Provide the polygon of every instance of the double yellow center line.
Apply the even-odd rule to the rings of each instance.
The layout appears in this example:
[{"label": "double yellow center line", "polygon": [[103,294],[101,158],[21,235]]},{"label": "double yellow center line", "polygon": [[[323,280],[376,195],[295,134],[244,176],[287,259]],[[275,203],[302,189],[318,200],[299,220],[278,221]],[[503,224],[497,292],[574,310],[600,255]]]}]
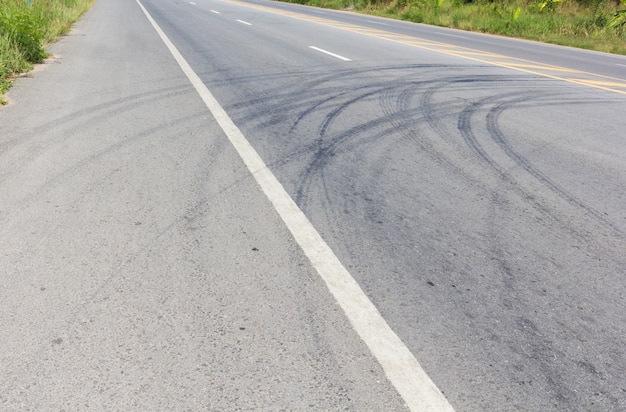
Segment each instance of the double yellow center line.
[{"label": "double yellow center line", "polygon": [[555,66],[507,56],[423,39],[407,35],[399,34],[319,17],[247,3],[235,0],[224,0],[238,5],[288,17],[374,38],[461,58],[476,62],[505,68],[525,73],[598,89],[615,93],[626,95],[626,80],[563,67]]}]

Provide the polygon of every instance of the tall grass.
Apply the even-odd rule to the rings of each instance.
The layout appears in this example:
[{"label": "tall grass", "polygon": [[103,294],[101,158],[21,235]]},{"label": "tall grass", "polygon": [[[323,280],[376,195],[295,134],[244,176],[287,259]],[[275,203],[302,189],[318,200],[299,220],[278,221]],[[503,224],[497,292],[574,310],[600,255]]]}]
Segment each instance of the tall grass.
[{"label": "tall grass", "polygon": [[74,22],[92,5],[95,0],[31,0],[30,8],[27,0],[0,0],[0,103],[4,103],[2,94],[6,92],[10,86],[12,78],[17,74],[31,69],[33,64],[46,57],[45,47],[51,43],[60,36],[68,32]]},{"label": "tall grass", "polygon": [[621,0],[623,4],[615,0],[284,0],[304,4],[337,9],[349,9],[360,12],[428,24],[540,41],[619,54],[626,54],[626,0]]}]

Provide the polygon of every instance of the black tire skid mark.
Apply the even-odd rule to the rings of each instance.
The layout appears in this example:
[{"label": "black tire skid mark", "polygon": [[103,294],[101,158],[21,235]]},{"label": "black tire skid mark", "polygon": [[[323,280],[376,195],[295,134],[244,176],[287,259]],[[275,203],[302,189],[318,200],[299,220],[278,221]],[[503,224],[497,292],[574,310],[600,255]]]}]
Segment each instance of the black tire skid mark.
[{"label": "black tire skid mark", "polygon": [[293,120],[292,124],[288,132],[293,132],[306,117],[319,110],[320,110],[323,105],[332,102],[332,101],[342,97],[350,92],[345,91],[337,94],[333,94],[329,97],[324,98],[318,101],[312,106],[308,106],[305,110],[301,112],[295,120]]},{"label": "black tire skid mark", "polygon": [[[268,90],[264,96],[231,105],[227,108],[237,110],[258,107],[262,109],[247,117],[237,118],[243,123],[252,120],[258,120],[258,114],[278,113],[283,115],[283,120],[291,121],[294,117],[289,114],[295,109],[306,107],[305,111],[297,116],[298,123],[311,112],[311,102],[318,98],[327,99],[329,94],[339,96],[356,90],[374,87],[377,84],[381,86],[388,83],[388,79],[381,75],[381,81],[373,84],[351,88],[338,87],[332,84],[334,82],[349,81],[358,76],[373,73],[384,73],[396,70],[406,70],[444,67],[440,65],[420,64],[416,65],[408,65],[365,67],[357,69],[351,68],[319,76],[315,76],[313,80],[295,82],[295,87],[287,90],[282,87]],[[239,84],[241,79],[246,79],[246,82],[256,82],[267,77],[263,76],[249,76],[242,78],[232,78],[226,83],[233,84]],[[310,78],[316,74],[309,71],[293,73],[293,76]],[[274,123],[270,121],[262,126],[268,126]],[[319,105],[319,100],[312,105]],[[323,85],[328,85],[323,88],[318,88]]]},{"label": "black tire skid mark", "polygon": [[[354,104],[375,95],[387,93],[400,87],[394,83],[390,87],[387,80],[378,84],[358,88],[354,90],[365,90],[375,88],[373,91],[369,91],[354,98],[336,108],[328,114],[319,129],[319,136],[316,141],[317,151],[313,159],[309,164],[302,175],[301,184],[297,192],[297,204],[304,204],[304,195],[308,190],[311,185],[312,176],[316,170],[323,170],[328,161],[351,136],[356,136],[363,131],[370,130],[389,122],[389,116],[383,116],[358,125],[340,133],[326,145],[322,144],[323,140],[328,128],[341,113]],[[402,66],[395,66],[370,68],[362,69],[357,72],[359,74],[375,71],[404,70],[408,68],[441,67],[438,65],[404,65]],[[324,100],[315,106],[308,109],[298,117],[293,126],[297,126],[296,122],[300,122],[305,116],[310,114],[317,108],[323,104],[333,99]],[[368,140],[376,140],[388,134],[385,132],[381,132]],[[336,97],[341,97],[349,92],[343,91]],[[355,72],[350,72],[349,75],[354,75]]]},{"label": "black tire skid mark", "polygon": [[[399,125],[395,118],[410,119],[414,122],[422,122],[422,118],[414,119],[415,110],[410,108],[401,112],[395,109],[387,110],[383,107],[383,116],[373,119],[350,128],[336,135],[331,141],[324,145],[323,140],[328,128],[340,114],[350,106],[362,100],[380,94],[379,100],[384,101],[387,95],[397,95],[396,91],[406,87],[406,83],[398,85],[395,81],[390,87],[385,83],[373,86],[377,89],[360,95],[339,106],[327,115],[319,130],[319,134],[315,144],[311,145],[304,151],[300,150],[297,154],[308,154],[312,150],[317,149],[313,159],[307,166],[301,175],[299,187],[297,191],[296,201],[302,208],[306,203],[306,196],[312,184],[314,174],[321,171],[321,178],[324,182],[323,170],[332,156],[337,153],[339,149],[347,150],[346,142],[350,140],[352,145],[360,145],[378,140],[389,136],[397,132],[399,127],[403,129],[410,128],[412,124]],[[364,137],[354,137],[366,131],[378,128],[384,125],[391,125],[376,134]],[[413,80],[408,87],[412,89],[415,83]],[[372,89],[371,85],[361,89]],[[329,203],[328,193],[325,189]],[[308,110],[305,114],[311,114]]]},{"label": "black tire skid mark", "polygon": [[486,152],[480,144],[473,131],[471,123],[473,117],[479,110],[485,106],[496,102],[503,99],[511,98],[528,100],[537,94],[533,93],[515,91],[493,96],[489,96],[478,101],[470,104],[463,109],[458,116],[457,127],[467,147],[485,163],[486,163],[502,177],[508,181],[512,180],[502,168]]},{"label": "black tire skid mark", "polygon": [[[438,143],[413,133],[412,127],[425,120],[429,128],[434,131],[441,141],[453,150],[457,145],[456,139],[444,131],[440,124],[442,120],[447,118],[458,117],[457,107],[461,112],[466,102],[462,101],[453,105],[441,103],[433,104],[434,95],[438,92],[447,91],[450,86],[468,82],[489,84],[495,82],[509,83],[511,80],[510,76],[481,76],[468,80],[464,77],[453,76],[446,78],[442,78],[434,84],[430,82],[423,82],[428,86],[421,95],[418,108],[414,109],[422,112],[423,118],[414,118],[411,127],[404,127],[400,128],[406,139],[416,145],[420,151],[427,153],[433,160],[456,175],[462,178],[473,187],[478,187],[486,193],[493,191],[488,186],[464,170],[463,166],[459,165],[451,158],[445,154],[445,150],[436,147]],[[399,112],[410,110],[415,95],[407,93],[399,97],[397,103]]]},{"label": "black tire skid mark", "polygon": [[[470,186],[479,188],[485,192],[490,192],[489,188],[480,181],[465,172],[462,166],[457,165],[441,148],[437,148],[437,143],[420,134],[415,132],[415,127],[423,122],[439,136],[440,140],[450,145],[455,145],[454,140],[448,137],[438,123],[447,118],[457,116],[456,112],[449,105],[440,109],[430,103],[435,92],[443,90],[447,87],[458,82],[459,78],[453,77],[448,79],[441,79],[434,84],[428,81],[413,84],[413,88],[408,88],[397,97],[391,113],[410,113],[414,116],[409,118],[407,123],[401,124],[396,121],[396,117],[390,115],[391,122],[402,135],[404,139],[415,147],[422,153],[426,154],[435,162],[455,175],[464,179]],[[429,86],[423,91],[418,107],[413,107],[413,101],[421,88],[414,87],[423,85]],[[416,112],[421,112],[421,116],[415,116]]]},{"label": "black tire skid mark", "polygon": [[420,99],[420,108],[426,119],[428,124],[433,131],[445,141],[451,141],[447,135],[439,125],[440,115],[434,115],[442,110],[438,110],[433,103],[433,99],[436,92],[440,90],[444,86],[448,86],[452,84],[450,81],[440,81],[425,90]]},{"label": "black tire skid mark", "polygon": [[435,94],[443,89],[460,84],[465,84],[470,83],[474,85],[480,83],[488,85],[500,82],[504,84],[516,80],[510,76],[479,75],[471,78],[455,76],[444,78],[434,83],[430,83],[430,87],[425,90],[420,99],[420,107],[432,130],[443,140],[449,143],[454,143],[454,139],[446,133],[440,125],[441,118],[452,116],[454,112],[448,107],[446,107],[445,115],[437,114],[442,112],[441,108],[442,104],[436,105],[433,102]]},{"label": "black tire skid mark", "polygon": [[[281,121],[281,119],[293,122],[287,134],[294,132],[300,123],[308,116],[319,111],[326,104],[356,91],[369,89],[373,87],[388,88],[389,80],[383,75],[381,81],[375,84],[351,89],[347,87],[338,87],[331,84],[323,88],[318,87],[337,81],[350,80],[356,76],[373,72],[380,72],[385,73],[396,70],[401,71],[412,70],[403,77],[410,79],[415,76],[414,70],[422,69],[437,70],[445,66],[434,64],[416,64],[414,65],[379,66],[357,69],[347,69],[337,73],[326,74],[307,82],[297,84],[295,89],[291,88],[287,91],[283,88],[278,88],[268,91],[265,96],[232,105],[229,107],[239,109],[255,107],[259,108],[246,117],[239,117],[237,123],[245,123],[251,121],[259,122],[260,117],[266,118],[256,127],[272,127]],[[307,144],[286,155],[285,159],[289,160],[309,153],[312,146]],[[264,76],[247,76],[247,81],[255,82]],[[303,107],[307,108],[296,115],[294,120],[293,111]],[[271,164],[283,164],[287,162],[279,161]],[[380,122],[370,122],[370,127]],[[309,72],[297,72],[296,75],[300,74]],[[417,84],[414,80],[410,82]]]},{"label": "black tire skid mark", "polygon": [[[272,162],[268,165],[281,167],[293,160],[292,159],[310,156],[312,152],[320,151],[319,138],[315,140],[302,146],[298,146],[284,155],[279,160]],[[350,128],[338,134],[335,138],[337,140],[344,140],[352,136],[357,135],[364,131],[373,129],[389,123],[389,119],[383,117],[377,118]],[[387,136],[395,131],[395,127],[389,127],[376,134],[371,136],[369,140],[377,140]],[[327,103],[338,98],[344,97],[349,92],[345,92],[332,98],[326,99],[323,103]],[[338,145],[333,146],[332,143],[327,146],[327,151],[335,153],[337,148],[342,146]],[[316,111],[323,110],[319,107],[322,103],[313,108],[307,111],[306,115],[309,115]],[[310,168],[311,164],[310,161],[305,169]],[[354,144],[358,144],[358,138]]]},{"label": "black tire skid mark", "polygon": [[[294,82],[294,87],[287,89],[281,86],[274,88],[268,90],[267,95],[233,104],[229,108],[235,110],[252,106],[261,105],[267,108],[267,104],[276,101],[283,102],[291,106],[294,98],[300,98],[304,97],[313,90],[320,86],[329,84],[334,81],[339,81],[348,78],[374,71],[394,70],[395,66],[378,68],[344,69],[327,73],[311,70],[288,73],[287,76],[283,73],[248,76],[232,77],[225,79],[216,84],[220,85],[222,84],[230,86],[234,85],[239,86],[245,83],[250,83],[257,84],[262,80],[277,78],[294,77],[300,78],[304,77],[308,80]],[[333,90],[337,91],[336,87],[329,86],[321,91]]]},{"label": "black tire skid mark", "polygon": [[[582,237],[581,233],[570,226],[536,199],[532,194],[523,188],[493,159],[486,153],[473,133],[470,124],[472,116],[483,107],[502,99],[506,100],[495,104],[487,113],[486,118],[489,135],[507,155],[518,164],[526,160],[509,145],[508,150],[501,146],[509,144],[497,123],[499,117],[503,112],[517,104],[527,104],[529,99],[533,100],[545,98],[546,95],[531,95],[522,93],[517,96],[513,94],[502,95],[484,99],[466,108],[459,118],[460,130],[465,130],[464,135],[469,147],[507,183],[538,211],[556,221],[569,232]],[[535,364],[542,376],[539,380],[543,380],[547,394],[555,405],[575,405],[580,403],[579,395],[569,388],[568,382],[562,377],[560,364],[554,363],[553,359],[566,359],[569,355],[556,345],[545,332],[541,331],[530,316],[509,317],[511,324],[516,326],[523,340],[517,343],[509,342],[510,349],[527,362]],[[528,287],[518,284],[520,280],[509,262],[501,243],[497,241],[498,235],[495,224],[487,225],[493,240],[490,245],[495,262],[501,274],[502,288],[501,298],[504,307],[519,306],[529,309],[533,309],[527,301],[519,296],[519,291]],[[495,215],[495,210],[500,202],[498,193],[492,191],[491,216]],[[542,175],[536,176],[521,164],[522,168],[539,180]],[[532,314],[534,310],[525,310],[527,314]],[[533,167],[527,162],[529,168]]]},{"label": "black tire skid mark", "polygon": [[[557,403],[573,405],[580,400],[575,392],[568,389],[568,385],[562,378],[558,369],[554,368],[548,355],[555,354],[561,359],[565,357],[565,352],[555,346],[553,342],[542,333],[531,319],[522,316],[517,318],[512,317],[511,322],[524,330],[524,336],[525,346],[515,346],[517,353],[524,358],[537,360],[538,370],[542,371],[551,398]],[[493,252],[498,264],[503,273],[503,283],[505,294],[505,300],[520,302],[515,296],[516,283],[514,268],[507,262],[504,250],[498,248]],[[402,100],[410,105],[406,89],[398,99],[399,105]],[[517,99],[529,105],[529,107],[536,107],[536,104],[527,103],[528,97]],[[480,185],[494,196],[499,194],[484,185]],[[574,102],[568,101],[567,104],[585,104],[588,102]],[[563,105],[563,101],[555,102],[548,105]],[[534,98],[544,98],[550,95],[542,94]],[[418,136],[410,135],[414,140],[418,141]],[[496,207],[497,201],[494,201],[492,205]],[[492,237],[496,239],[495,230]],[[434,86],[434,90],[441,86]],[[439,121],[439,119],[430,119],[434,121]],[[489,227],[495,229],[494,224]],[[529,304],[523,303],[528,308]],[[515,97],[514,93],[509,97]],[[516,104],[515,100],[510,104]],[[504,106],[502,104],[495,107]],[[425,144],[420,141],[420,145]],[[532,313],[531,309],[528,313]]]},{"label": "black tire skid mark", "polygon": [[609,220],[599,211],[577,198],[552,180],[533,165],[529,160],[524,157],[514,149],[502,131],[499,125],[499,119],[503,112],[511,108],[517,104],[526,101],[523,97],[509,102],[505,102],[498,104],[487,113],[487,129],[491,138],[506,154],[511,159],[518,165],[551,191],[573,206],[583,210],[597,221],[606,227],[614,231],[623,235],[622,230]]},{"label": "black tire skid mark", "polygon": [[325,182],[324,173],[324,169],[341,146],[350,138],[356,135],[361,131],[367,129],[367,126],[360,125],[355,130],[350,128],[350,131],[342,133],[325,143],[324,140],[329,127],[346,109],[357,103],[376,95],[382,91],[379,89],[368,91],[350,99],[339,106],[326,115],[325,119],[320,126],[318,136],[315,143],[315,152],[312,159],[300,175],[299,181],[300,183],[296,192],[296,203],[301,207],[305,206],[307,201],[306,197],[314,180],[316,174],[322,183],[322,188],[328,200],[328,194]]},{"label": "black tire skid mark", "polygon": [[[167,89],[161,89],[137,94],[123,100],[111,100],[85,108],[73,114],[39,126],[35,130],[43,132],[47,130],[61,127],[66,124],[74,124],[71,129],[77,129],[98,119],[110,117],[112,115],[124,112],[140,103],[147,102],[155,96],[166,95],[182,95],[189,93],[191,89],[181,89],[177,86]],[[45,194],[51,191],[65,180],[79,174],[81,170],[90,164],[135,142],[148,137],[156,131],[164,129],[162,124],[149,128],[138,134],[126,137],[82,158],[56,174],[49,177],[38,187],[34,188],[22,198],[16,200],[16,213],[20,213],[27,208],[29,204],[34,202]],[[198,117],[197,113],[174,121],[165,127],[172,127]],[[29,153],[32,158],[47,149],[44,145]],[[33,133],[32,135],[16,142],[15,145],[32,140],[39,133]],[[68,134],[58,137],[58,142],[63,142],[69,139]],[[0,179],[5,180],[12,172],[1,174]],[[109,177],[113,173],[109,173],[103,180]],[[3,215],[4,220],[10,215]]]},{"label": "black tire skid mark", "polygon": [[[513,92],[487,97],[469,105],[460,113],[457,124],[460,132],[468,148],[504,182],[526,202],[530,204],[533,208],[548,218],[556,222],[561,226],[567,228],[574,235],[580,239],[584,239],[586,236],[579,228],[575,228],[570,225],[552,210],[541,202],[530,192],[522,187],[509,173],[487,154],[479,142],[473,131],[471,124],[472,119],[477,112],[484,106],[495,103],[499,100],[503,99],[512,98],[512,101],[519,100],[537,99],[541,97],[532,92]],[[494,189],[490,189],[492,196],[495,194]]]},{"label": "black tire skid mark", "polygon": [[[412,117],[411,113],[415,114],[415,109],[410,107],[412,102],[413,95],[416,85],[404,85],[405,89],[395,95],[392,89],[380,91],[381,95],[381,101],[387,101],[392,96],[397,95],[397,106],[392,105],[387,108],[384,119],[384,123],[393,120],[399,124],[399,128],[403,134],[408,135],[418,143],[420,138],[411,133],[411,126],[405,123],[409,118],[413,122],[423,122],[425,118]],[[522,317],[516,320],[520,325],[529,330],[525,334],[527,342],[534,342],[529,349],[532,354],[549,351],[551,352],[552,343],[545,337],[544,339],[531,320]],[[544,360],[539,366],[540,370],[544,371],[546,381],[551,389],[552,395],[557,402],[565,402],[572,399],[571,394],[567,391],[563,391],[564,386],[561,383],[558,373],[551,370],[548,362]],[[505,270],[508,276],[512,276],[512,270],[504,260]],[[495,162],[492,166],[497,167],[500,171],[506,174],[502,168]],[[402,105],[406,108],[405,112],[406,118],[402,116]],[[530,94],[536,98],[541,98],[547,95],[542,95]],[[523,101],[528,101],[528,96],[519,99]],[[347,143],[343,141],[338,141],[339,146]],[[513,93],[506,97],[513,97],[517,95]],[[483,150],[480,146],[477,141],[478,149]],[[502,98],[502,96],[498,96],[495,101]],[[431,118],[432,121],[439,121],[435,118]],[[503,103],[495,107],[505,105]],[[326,163],[322,167],[322,177],[323,175],[323,167]],[[491,188],[489,192],[494,192]],[[513,100],[511,104],[516,103]],[[381,137],[382,133],[377,136]],[[467,121],[471,121],[471,117]]]},{"label": "black tire skid mark", "polygon": [[[546,393],[553,402],[562,405],[571,405],[576,404],[576,395],[575,391],[570,390],[560,371],[560,365],[553,363],[554,356],[564,360],[566,356],[564,351],[558,347],[545,331],[542,333],[533,320],[533,315],[537,309],[535,305],[519,293],[534,287],[526,277],[519,277],[506,254],[506,248],[497,240],[499,235],[498,226],[491,222],[486,225],[491,240],[488,244],[491,251],[493,265],[497,267],[495,275],[496,279],[501,282],[498,297],[506,314],[505,320],[500,324],[506,325],[519,335],[514,339],[510,338],[504,342],[512,352],[521,358],[524,365],[533,365],[541,374],[537,376],[530,377],[526,374],[511,370],[510,379],[521,385],[525,385],[531,381],[540,381]],[[493,192],[491,198],[489,216],[496,216],[498,205],[501,201],[497,192]]]},{"label": "black tire skid mark", "polygon": [[[385,115],[349,129],[336,136],[332,142],[322,148],[318,147],[318,157],[311,162],[307,168],[298,191],[297,203],[302,207],[306,204],[306,194],[310,189],[313,179],[313,175],[316,171],[320,171],[320,179],[325,182],[323,171],[328,161],[328,155],[336,153],[339,149],[345,150],[349,149],[349,145],[360,145],[364,143],[373,142],[398,134],[416,140],[412,131],[417,124],[425,122],[424,117],[415,115],[420,113],[419,108],[412,107],[411,103],[416,93],[431,82],[410,80],[412,74],[405,76],[407,80],[399,85],[394,81],[393,87],[384,87],[372,93],[367,93],[367,96],[377,93],[379,94],[380,106]],[[440,163],[446,163],[446,159],[426,144],[420,144],[421,149]],[[350,143],[346,143],[347,139],[358,135],[362,132],[378,128],[383,125],[388,125],[386,129],[381,129],[379,133],[365,137],[350,139]],[[325,134],[330,122],[346,107],[341,107],[328,116],[321,128],[321,135]],[[323,182],[326,199],[329,205],[333,204]],[[398,142],[397,137],[393,141]]]},{"label": "black tire skid mark", "polygon": [[[558,373],[550,369],[550,365],[545,361],[540,363],[539,367],[544,373],[546,377],[546,381],[550,387],[555,399],[562,401],[571,398],[571,393],[565,390]],[[399,94],[398,93],[395,108],[400,114],[403,108],[407,112],[415,113],[415,108],[406,110],[412,106],[412,100],[415,96],[415,88],[409,86]],[[541,335],[534,328],[527,341],[532,342],[532,353],[545,353],[545,347],[551,347],[551,341],[544,339],[540,339]],[[399,120],[396,126],[407,138],[419,143],[420,148],[424,148],[427,143],[424,139],[420,140],[412,131],[412,125],[408,125]],[[448,167],[454,167],[455,170],[460,170],[447,160],[442,153],[435,150],[430,146],[429,155],[439,161],[444,161]],[[425,116],[423,117],[413,117],[413,122],[428,122],[428,123],[440,121],[433,116],[429,117]],[[430,88],[433,92],[443,85],[455,83],[453,81],[449,83],[441,82],[436,86]],[[373,205],[366,208],[368,214],[372,214],[374,210]],[[522,318],[519,322],[526,322],[533,326],[532,321]],[[384,242],[390,238],[383,232]],[[445,114],[440,118],[450,117],[450,113]],[[511,273],[511,268],[506,267],[507,273]],[[388,108],[388,113],[391,114],[392,110]],[[394,121],[399,117],[393,117]],[[402,115],[398,118],[402,119]]]},{"label": "black tire skid mark", "polygon": [[[304,82],[295,82],[295,87],[286,88],[280,87],[268,89],[261,96],[235,103],[225,107],[227,112],[255,109],[248,116],[236,116],[237,124],[244,125],[251,121],[258,121],[259,117],[270,119],[262,124],[262,128],[277,123],[271,121],[273,115],[280,114],[283,120],[290,121],[293,117],[289,115],[293,110],[304,107],[308,108],[320,96],[327,97],[329,93],[337,92],[336,88],[329,86],[321,89],[318,87],[333,81],[337,81],[349,76],[355,71],[352,70],[342,70],[342,72],[319,76]],[[260,80],[272,79],[278,76],[271,74],[267,75],[236,77],[232,77],[219,83],[242,88],[249,83],[257,84]],[[293,77],[305,77],[309,78],[317,74],[307,71],[293,73]],[[278,77],[285,79],[284,75]]]},{"label": "black tire skid mark", "polygon": [[[164,129],[162,123],[145,130],[138,134],[127,137],[112,144],[92,154],[72,165],[63,171],[49,178],[38,188],[33,191],[28,195],[18,201],[19,210],[23,210],[27,205],[51,190],[59,184],[71,177],[78,175],[85,167],[110,155],[140,140],[151,137],[155,132]],[[192,114],[185,117],[178,119],[166,126],[172,128],[179,124],[183,124],[190,120],[198,117],[198,114]],[[101,180],[108,178],[112,173],[106,176]]]},{"label": "black tire skid mark", "polygon": [[[561,366],[551,361],[555,357],[565,360],[569,355],[561,349],[543,332],[538,328],[530,317],[519,316],[512,319],[524,337],[524,344],[510,346],[513,351],[523,358],[536,364],[543,376],[548,394],[555,403],[562,405],[578,405],[581,400],[577,392],[571,390],[559,371]],[[551,190],[561,197],[572,197],[565,200],[577,207],[582,208],[589,213],[586,205],[555,184],[552,188],[548,183],[541,181],[545,176],[526,159],[515,151],[499,128],[498,121],[501,114],[508,109],[517,105],[531,105],[527,96],[522,95],[496,104],[487,113],[486,118],[489,135],[513,161]],[[502,273],[503,291],[502,299],[505,306],[517,305],[523,305],[529,309],[533,309],[524,299],[519,299],[517,291],[528,287],[519,283],[513,268],[509,263],[502,245],[496,240],[498,236],[495,223],[488,226],[492,235],[491,247],[495,262]],[[570,233],[584,240],[585,236],[580,229],[573,227],[542,204],[528,191],[524,189],[493,160],[484,151],[477,140],[476,145],[482,160],[487,163],[528,202],[536,209],[553,220]],[[493,216],[498,203],[498,194],[493,192],[492,211]],[[612,230],[620,230],[606,221],[604,226],[610,225]],[[470,109],[466,112],[470,117],[479,109],[475,107],[470,116]],[[547,104],[550,105],[562,105],[563,101]],[[611,402],[615,403],[615,398],[609,398]],[[534,98],[550,97],[542,95]],[[483,106],[494,102],[484,102]],[[519,162],[527,162],[526,167]],[[531,310],[526,313],[534,313]]]},{"label": "black tire skid mark", "polygon": [[[179,86],[173,86],[169,88],[153,90],[136,94],[128,97],[123,100],[113,99],[84,108],[69,115],[49,121],[31,130],[30,135],[11,139],[4,142],[0,143],[0,156],[17,145],[25,143],[47,133],[51,130],[58,129],[67,124],[76,124],[72,129],[77,129],[98,119],[107,118],[113,115],[126,112],[130,109],[135,108],[140,104],[148,104],[156,98],[162,96],[180,96],[192,92],[191,88],[182,88]],[[33,158],[45,149],[38,146],[37,150],[29,152],[29,159]],[[4,180],[12,173],[11,172],[0,175],[0,181]],[[68,139],[65,134],[64,137],[59,138],[57,142],[62,142]]]}]

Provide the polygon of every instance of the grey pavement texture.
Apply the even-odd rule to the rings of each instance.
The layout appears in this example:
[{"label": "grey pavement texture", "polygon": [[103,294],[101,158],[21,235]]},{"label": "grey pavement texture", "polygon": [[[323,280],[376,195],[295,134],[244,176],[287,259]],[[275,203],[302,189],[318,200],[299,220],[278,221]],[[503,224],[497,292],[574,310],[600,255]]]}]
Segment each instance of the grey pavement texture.
[{"label": "grey pavement texture", "polygon": [[[450,402],[458,411],[625,411],[626,407],[626,139],[625,58],[424,26],[265,1],[141,1],[197,73]],[[12,104],[0,110],[0,327],[4,335],[0,343],[0,409],[15,410],[402,410],[404,406],[226,140],[133,1],[100,0],[74,31],[52,49],[56,58],[19,82],[10,94]],[[453,55],[461,46],[531,60],[530,65],[556,64],[543,72],[571,80],[577,76],[615,83],[609,91]],[[309,48],[313,46],[350,58],[349,63]]]},{"label": "grey pavement texture", "polygon": [[[457,39],[440,35],[443,29],[433,29],[430,38],[454,44],[440,46],[441,52],[403,44],[361,34],[342,21],[370,26],[369,17],[267,2],[252,3],[315,16],[294,18],[249,7],[247,2],[204,1],[191,4],[145,1],[146,7],[209,87],[397,333],[457,410],[618,411],[626,410],[626,302],[626,142],[623,137],[626,107],[624,95],[449,55]],[[561,64],[563,70],[548,72],[566,78],[578,68],[601,74],[617,74],[626,83],[622,57],[537,45],[533,64]],[[475,46],[521,58],[533,57],[533,44],[527,43],[520,53],[519,42],[493,37]],[[417,44],[428,27],[388,21],[380,30],[414,36]],[[309,49],[311,45],[352,59],[349,63]],[[317,22],[318,16],[336,23]]]},{"label": "grey pavement texture", "polygon": [[404,406],[303,255],[134,2],[100,0],[71,33],[48,50],[55,56],[34,72],[18,80],[9,95],[11,104],[0,111],[0,411],[100,410],[403,410]]}]

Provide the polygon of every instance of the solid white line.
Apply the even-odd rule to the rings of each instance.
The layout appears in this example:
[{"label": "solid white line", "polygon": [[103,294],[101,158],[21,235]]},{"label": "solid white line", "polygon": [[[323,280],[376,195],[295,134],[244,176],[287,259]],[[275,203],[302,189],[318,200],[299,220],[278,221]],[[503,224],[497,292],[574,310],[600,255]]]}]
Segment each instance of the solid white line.
[{"label": "solid white line", "polygon": [[255,179],[319,274],[361,338],[365,342],[384,370],[388,379],[394,386],[412,411],[453,411],[452,407],[423,370],[413,355],[389,326],[376,308],[303,213],[294,202],[251,145],[191,67],[142,5],[140,0],[135,0],[226,135]]},{"label": "solid white line", "polygon": [[314,46],[309,46],[309,48],[310,48],[317,51],[345,61],[351,61],[351,59],[344,57],[339,55],[322,49]]},{"label": "solid white line", "polygon": [[251,26],[252,24],[248,22],[241,20],[236,20],[236,21],[244,24],[247,25]]},{"label": "solid white line", "polygon": [[215,10],[211,10],[209,11],[215,14],[222,14],[218,11]]}]

